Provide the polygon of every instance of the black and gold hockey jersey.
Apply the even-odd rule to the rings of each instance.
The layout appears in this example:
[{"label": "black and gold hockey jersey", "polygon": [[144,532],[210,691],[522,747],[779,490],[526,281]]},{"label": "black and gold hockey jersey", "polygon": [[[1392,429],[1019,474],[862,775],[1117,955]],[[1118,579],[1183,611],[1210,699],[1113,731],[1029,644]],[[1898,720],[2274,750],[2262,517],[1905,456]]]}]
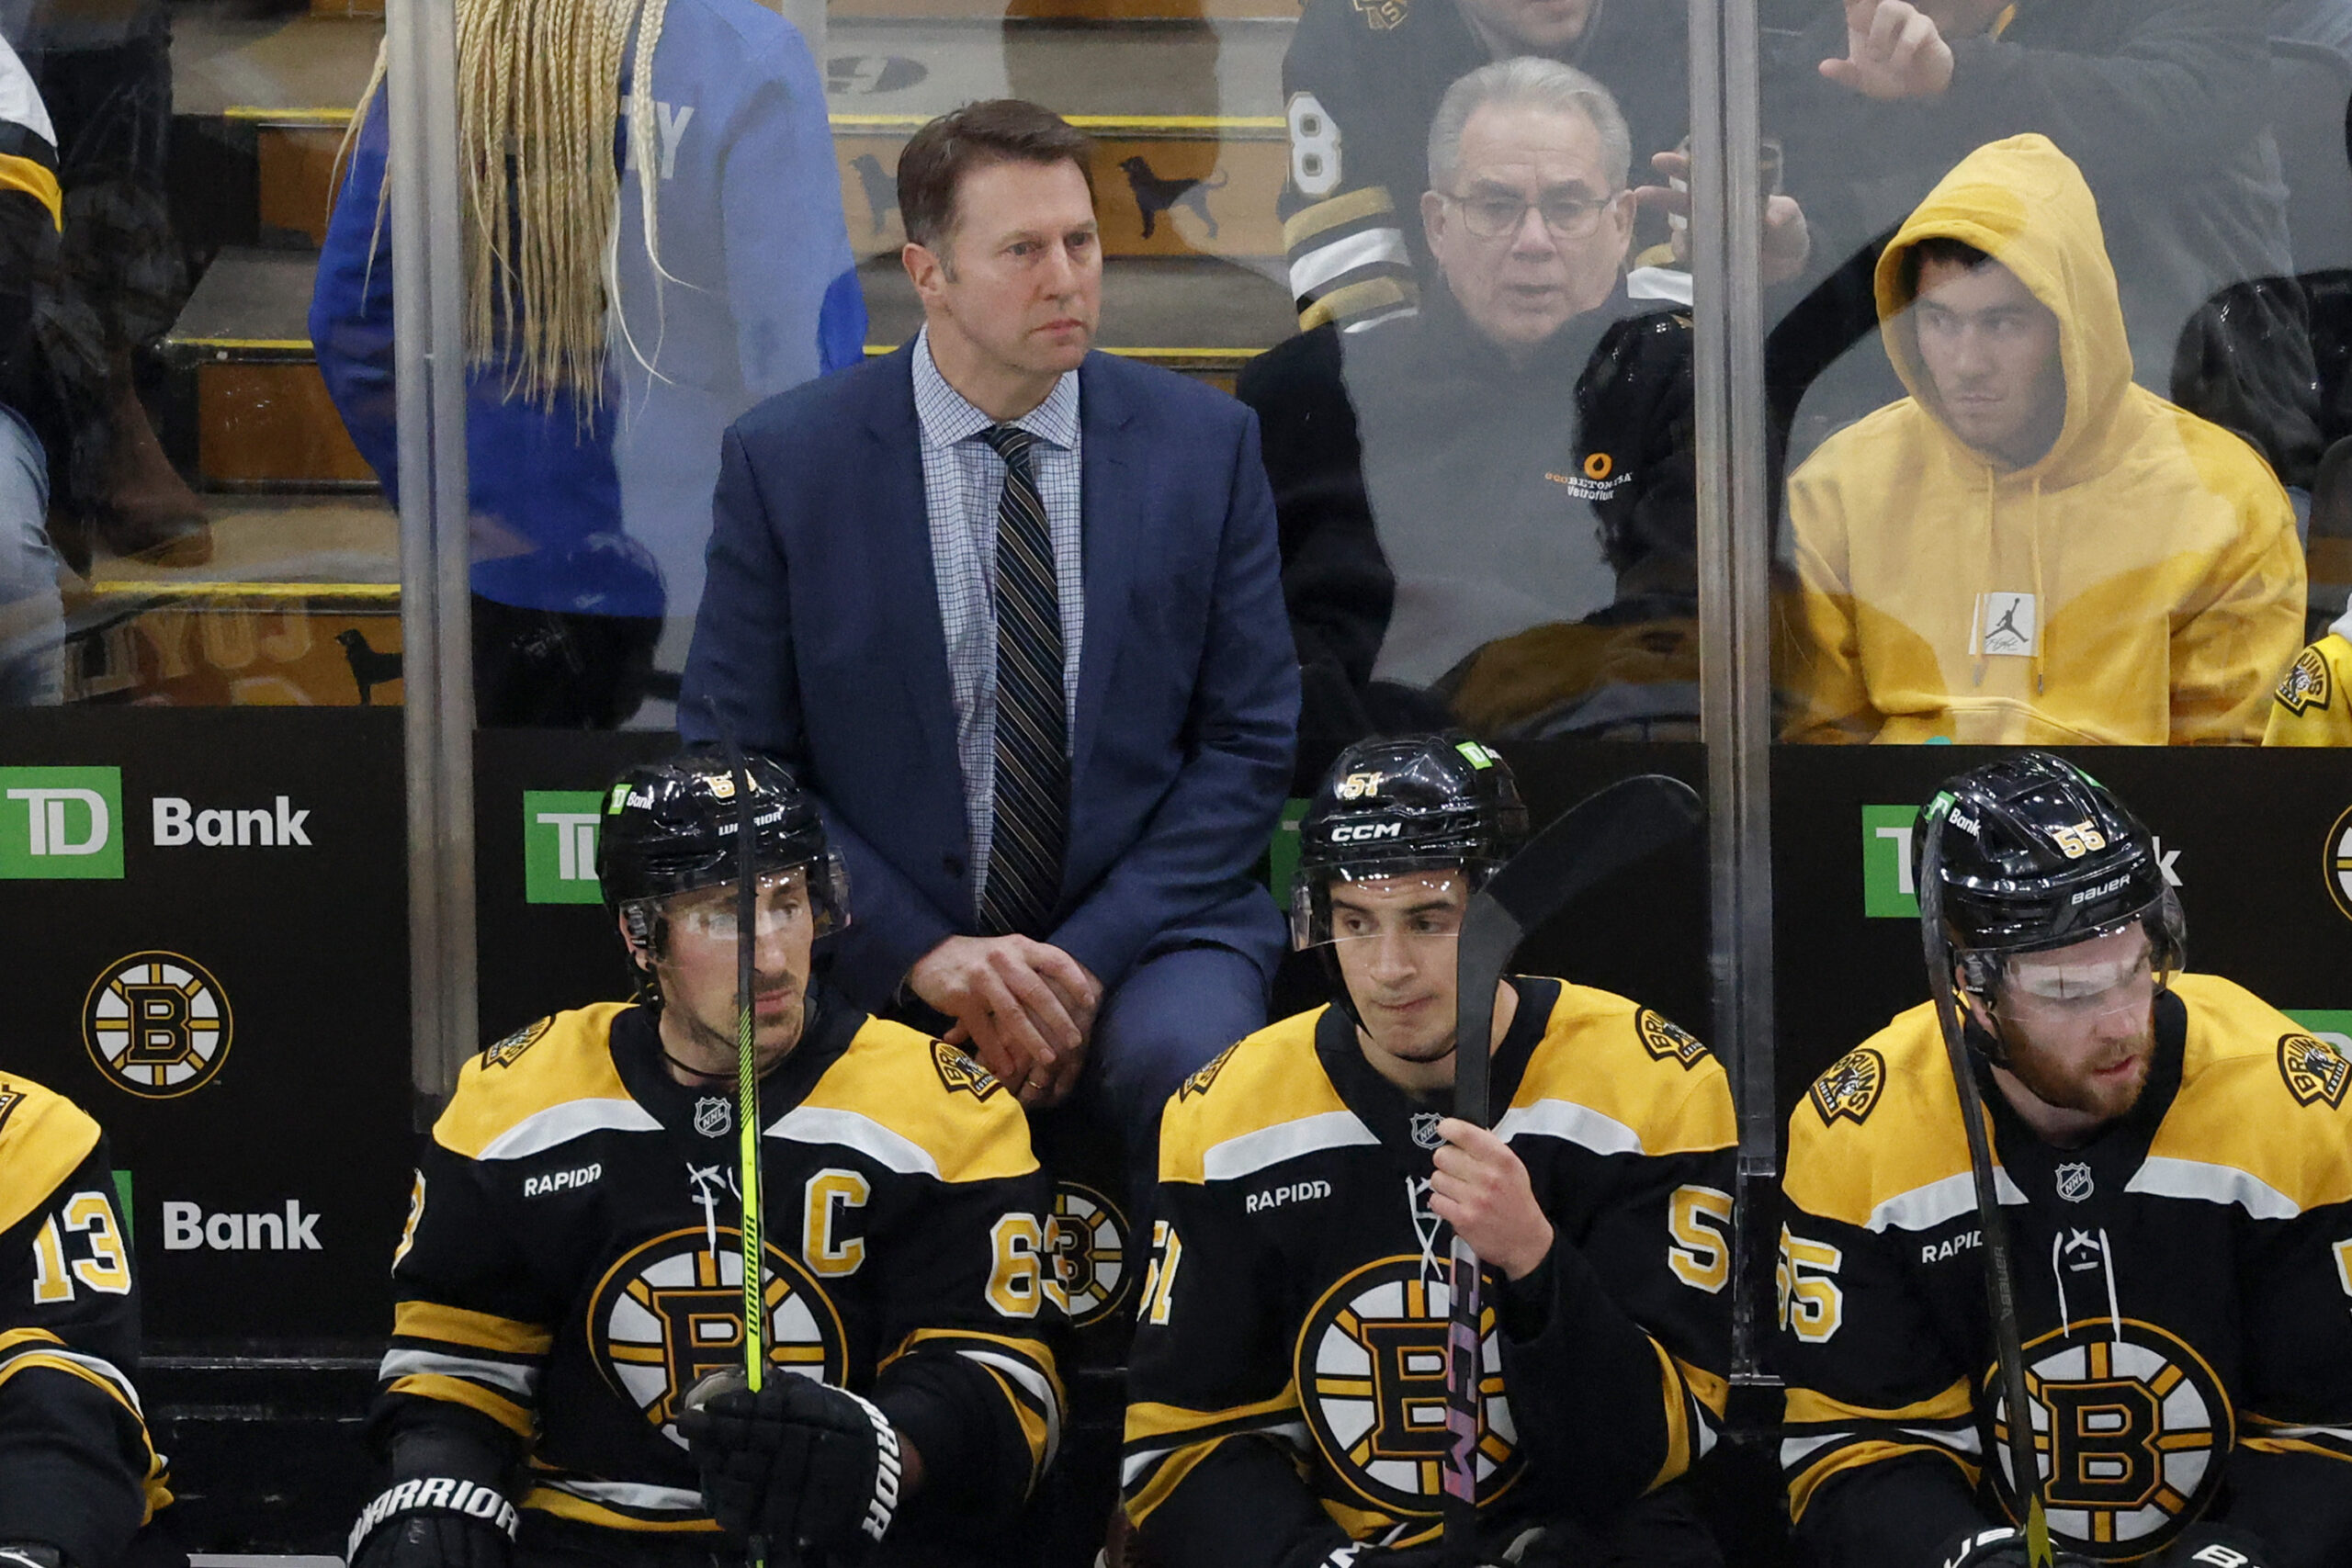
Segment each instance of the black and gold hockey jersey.
[{"label": "black and gold hockey jersey", "polygon": [[[1978,1068],[1989,1111],[2049,1521],[2062,1546],[2099,1561],[2134,1561],[2160,1551],[2202,1515],[2265,1540],[2280,1563],[2352,1562],[2352,1062],[2229,981],[2189,974],[2156,1002],[2156,1052],[2140,1103],[2083,1146],[2062,1150],[2035,1136]],[[2008,1508],[2007,1414],[1999,1401],[1964,1123],[1932,1007],[1907,1011],[1817,1079],[1789,1122],[1785,1223],[1780,1235],[1778,1369],[1788,1382],[1783,1465],[1799,1531],[1834,1564],[1928,1565],[1940,1544]]]},{"label": "black and gold hockey jersey", "polygon": [[[1430,1212],[1428,1184],[1442,1106],[1409,1099],[1366,1062],[1346,1014],[1328,1007],[1283,1021],[1240,1043],[1182,1085],[1162,1117],[1158,1214],[1132,1358],[1122,1481],[1128,1509],[1158,1562],[1232,1568],[1319,1562],[1352,1540],[1395,1545],[1433,1539],[1441,1525],[1450,1228]],[[1724,1072],[1699,1041],[1630,1000],[1555,980],[1520,978],[1518,1011],[1492,1062],[1498,1131],[1522,1161],[1559,1238],[1545,1263],[1516,1283],[1489,1269],[1484,1328],[1479,1500],[1497,1534],[1554,1518],[1604,1526],[1629,1502],[1679,1475],[1713,1444],[1724,1404],[1729,1348],[1734,1114]]]},{"label": "black and gold hockey jersey", "polygon": [[105,1568],[119,1560],[141,1529],[170,1501],[164,1460],[153,1448],[134,1383],[140,1347],[140,1309],[129,1243],[103,1134],[96,1122],[65,1098],[18,1077],[0,1075],[0,1542],[31,1541],[54,1545],[76,1564]]},{"label": "black and gold hockey jersey", "polygon": [[[519,1498],[526,1542],[584,1531],[716,1531],[700,1505],[695,1467],[673,1424],[682,1397],[703,1374],[741,1362],[742,1325],[733,1086],[689,1089],[663,1070],[656,1014],[641,1007],[602,1005],[556,1015],[488,1049],[468,1066],[422,1156],[409,1224],[395,1256],[396,1325],[381,1371],[379,1429],[465,1410],[493,1422],[527,1450],[530,1485]],[[772,1367],[848,1387],[873,1400],[922,1457],[928,1479],[891,1538],[919,1540],[930,1520],[973,1528],[1015,1513],[1057,1445],[1063,1399],[1049,1343],[1063,1313],[1044,1242],[1051,1199],[1014,1098],[965,1055],[903,1027],[874,1020],[819,988],[802,1041],[762,1083],[763,1218]]]}]

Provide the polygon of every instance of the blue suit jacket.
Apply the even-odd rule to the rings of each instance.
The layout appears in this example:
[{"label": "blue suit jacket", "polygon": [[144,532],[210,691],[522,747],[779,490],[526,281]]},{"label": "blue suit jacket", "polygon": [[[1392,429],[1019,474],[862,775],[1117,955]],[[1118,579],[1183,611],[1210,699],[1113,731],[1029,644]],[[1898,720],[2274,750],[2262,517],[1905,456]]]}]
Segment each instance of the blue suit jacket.
[{"label": "blue suit jacket", "polygon": [[[1071,811],[1063,886],[1048,939],[1113,987],[1141,957],[1202,941],[1233,947],[1271,974],[1284,934],[1272,900],[1249,875],[1276,823],[1291,771],[1300,688],[1281,589],[1275,517],[1253,412],[1230,398],[1170,372],[1093,353],[1080,368],[1085,620],[1072,743]],[[835,942],[835,981],[862,1006],[883,1006],[914,962],[945,937],[978,930],[953,699],[933,568],[909,344],[892,355],[770,398],[726,434],[705,591],[684,676],[679,727],[688,741],[712,739],[711,700],[746,744],[778,755],[818,796],[850,874],[854,923]]]}]

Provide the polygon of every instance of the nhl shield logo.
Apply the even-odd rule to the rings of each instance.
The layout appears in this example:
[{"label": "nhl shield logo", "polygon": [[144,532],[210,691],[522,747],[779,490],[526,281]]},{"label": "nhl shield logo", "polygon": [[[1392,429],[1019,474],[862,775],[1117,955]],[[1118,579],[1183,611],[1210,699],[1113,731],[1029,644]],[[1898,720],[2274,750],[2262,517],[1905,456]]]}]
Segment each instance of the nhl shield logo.
[{"label": "nhl shield logo", "polygon": [[2069,1202],[2081,1202],[2092,1196],[2094,1190],[2093,1175],[2090,1166],[2082,1163],[2058,1165],[2055,1171],[2055,1182],[2057,1196]]},{"label": "nhl shield logo", "polygon": [[731,1102],[722,1096],[707,1096],[696,1099],[693,1114],[693,1127],[697,1134],[709,1137],[722,1137],[733,1130],[733,1113]]},{"label": "nhl shield logo", "polygon": [[2280,1070],[2289,1089],[2299,1103],[2306,1106],[2323,1102],[2332,1110],[2341,1105],[2352,1077],[2352,1064],[2334,1043],[2309,1034],[2290,1033],[2281,1036],[2277,1048]]},{"label": "nhl shield logo", "polygon": [[141,952],[116,962],[92,987],[82,1015],[85,1043],[94,1065],[116,1086],[144,1099],[171,1099],[192,1092],[212,1080],[225,1060],[232,1037],[232,1018],[225,992],[210,974],[190,958],[165,952]]},{"label": "nhl shield logo", "polygon": [[1433,1151],[1440,1147],[1443,1141],[1437,1128],[1442,1117],[1435,1111],[1414,1112],[1409,1119],[1409,1132],[1413,1142],[1421,1148]]}]

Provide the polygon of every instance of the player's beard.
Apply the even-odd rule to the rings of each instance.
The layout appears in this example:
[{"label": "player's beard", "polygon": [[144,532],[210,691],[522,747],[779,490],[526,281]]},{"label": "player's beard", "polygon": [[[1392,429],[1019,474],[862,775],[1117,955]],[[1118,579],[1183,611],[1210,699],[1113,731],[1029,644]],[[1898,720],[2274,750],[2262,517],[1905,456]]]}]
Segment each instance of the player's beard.
[{"label": "player's beard", "polygon": [[[2120,1049],[2111,1045],[2086,1066],[2053,1072],[2047,1063],[2030,1052],[2012,1052],[2007,1070],[2038,1098],[2050,1105],[2110,1122],[2130,1112],[2146,1088],[2153,1061],[2154,1042],[2152,1021]],[[2127,1060],[2133,1062],[2136,1069],[2118,1081],[2103,1081],[2094,1074],[2101,1067],[2112,1067]]]}]

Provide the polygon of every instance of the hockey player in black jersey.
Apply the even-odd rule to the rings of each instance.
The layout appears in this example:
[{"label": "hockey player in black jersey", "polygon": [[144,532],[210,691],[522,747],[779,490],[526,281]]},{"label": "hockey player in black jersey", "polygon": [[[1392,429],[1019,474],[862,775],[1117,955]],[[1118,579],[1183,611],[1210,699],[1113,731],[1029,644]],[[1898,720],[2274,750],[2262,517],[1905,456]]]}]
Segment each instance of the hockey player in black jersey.
[{"label": "hockey player in black jersey", "polygon": [[185,1563],[185,1558],[152,1523],[170,1500],[164,1459],[153,1449],[134,1385],[140,1346],[140,1302],[105,1138],[96,1122],[65,1098],[24,1078],[0,1072],[0,1562],[10,1568],[116,1568],[117,1564]]},{"label": "hockey player in black jersey", "polygon": [[[2342,1568],[2352,1551],[2352,1062],[2230,981],[2182,972],[2185,923],[2149,834],[2110,794],[2059,758],[2026,751],[1951,780],[1940,794],[1944,946],[1990,1128],[2047,1517],[2061,1558],[2200,1568]],[[1791,1117],[1780,1242],[1778,1368],[1788,1383],[1783,1463],[1798,1534],[1827,1568],[2023,1564],[1974,1201],[1961,1104],[1932,1005],[1908,1010],[1823,1074]]]},{"label": "hockey player in black jersey", "polygon": [[353,1529],[349,1556],[361,1568],[501,1568],[501,1564],[729,1562],[760,1534],[778,1565],[966,1562],[974,1537],[1016,1514],[1057,1443],[1062,1397],[1047,1341],[1061,1312],[1050,1269],[1040,1271],[1050,1199],[1013,1097],[961,1052],[854,1010],[811,976],[813,942],[848,915],[842,876],[812,801],[771,761],[750,762],[760,879],[754,1011],[763,1130],[770,1375],[758,1395],[739,1390],[687,1411],[684,1397],[707,1372],[740,1365],[743,1355],[734,1096],[737,789],[724,761],[694,753],[624,773],[603,811],[597,868],[639,985],[639,1002],[561,1012],[496,1043],[468,1065],[422,1156],[408,1227],[394,1258],[396,1321],[369,1428],[394,1477]]},{"label": "hockey player in black jersey", "polygon": [[1498,988],[1493,1050],[1494,1130],[1451,1118],[1456,935],[1466,901],[1526,835],[1526,815],[1505,763],[1474,741],[1426,737],[1361,743],[1343,752],[1302,819],[1293,940],[1322,954],[1340,999],[1247,1038],[1182,1085],[1162,1118],[1158,1214],[1132,1357],[1122,1484],[1150,1560],[1170,1568],[1340,1568],[1436,1562],[1446,1435],[1447,1254],[1456,1227],[1488,1267],[1479,1478],[1481,1553],[1492,1561],[1576,1562],[1603,1536],[1615,1563],[1707,1563],[1720,1559],[1674,1483],[1715,1440],[1728,1366],[1734,1116],[1724,1072],[1700,1042],[1633,1001],[1552,978],[1510,977]]}]

